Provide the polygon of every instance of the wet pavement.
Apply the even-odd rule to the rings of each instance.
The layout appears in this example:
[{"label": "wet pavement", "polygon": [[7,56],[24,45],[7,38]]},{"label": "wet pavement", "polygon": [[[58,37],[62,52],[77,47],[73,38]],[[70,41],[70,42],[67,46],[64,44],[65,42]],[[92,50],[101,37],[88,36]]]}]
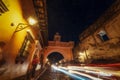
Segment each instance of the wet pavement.
[{"label": "wet pavement", "polygon": [[66,75],[58,71],[54,70],[50,67],[48,68],[47,69],[44,73],[43,75],[39,76],[40,77],[36,80],[73,80],[73,79]]},{"label": "wet pavement", "polygon": [[[71,65],[68,67],[69,66],[63,67],[57,67],[56,65],[56,70],[53,70],[51,67],[48,69],[47,70],[42,76],[40,76],[38,80],[120,80],[120,63],[116,63],[118,64],[102,64],[98,65],[97,63],[97,65],[93,64],[85,66],[86,65],[82,66]],[[71,73],[69,74],[67,73]],[[57,70],[58,69],[60,70]],[[71,74],[72,73],[72,76]]]},{"label": "wet pavement", "polygon": [[[11,63],[7,64],[7,63],[1,66],[0,67],[0,80],[26,80],[26,79],[27,77],[23,74],[26,74],[27,70],[26,72],[28,66],[27,65],[26,63],[20,64],[15,64],[13,63],[9,64]],[[38,73],[36,73],[36,77],[32,80],[57,80],[55,79],[60,80],[77,80],[72,78],[71,78],[67,75],[65,75],[65,74],[58,71],[53,70],[50,66],[49,68],[46,66],[43,67],[45,68],[41,70],[43,71],[38,71]],[[115,77],[115,80],[119,80],[120,77],[117,78],[116,76],[118,76],[120,76],[120,63],[116,63],[118,64],[109,64],[105,65],[107,64],[103,64],[97,65],[99,64],[95,65],[97,64],[90,64],[86,66],[85,64],[85,66],[81,66],[82,70],[84,69],[88,69],[86,70],[90,69],[89,73],[90,72],[94,70],[97,72],[95,73],[99,73],[101,71],[108,72],[115,75],[115,76],[111,76],[113,77],[113,80]],[[75,67],[81,67],[79,66],[81,65],[77,66]],[[28,80],[32,79],[30,78],[31,79],[27,79]],[[75,66],[74,64],[73,66]],[[108,80],[110,80],[109,78]]]}]

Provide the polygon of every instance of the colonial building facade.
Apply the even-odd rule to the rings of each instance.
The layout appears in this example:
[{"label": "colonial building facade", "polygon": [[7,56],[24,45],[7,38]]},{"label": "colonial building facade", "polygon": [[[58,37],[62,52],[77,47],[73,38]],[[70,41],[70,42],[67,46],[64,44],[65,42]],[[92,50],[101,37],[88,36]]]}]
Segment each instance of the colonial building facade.
[{"label": "colonial building facade", "polygon": [[53,58],[56,59],[60,56],[57,56],[57,54],[60,54],[63,58],[62,62],[63,61],[64,61],[68,62],[73,60],[73,52],[74,42],[72,41],[66,42],[62,42],[61,39],[61,35],[58,34],[60,33],[56,33],[54,36],[54,40],[52,41],[48,41],[48,46],[45,51],[44,54],[44,63],[46,63],[46,59],[48,59],[50,62],[49,57],[50,55],[54,53],[56,53],[57,58]]},{"label": "colonial building facade", "polygon": [[81,33],[79,37],[80,41],[79,46],[80,50],[78,52],[79,57],[78,57],[80,62],[88,62],[99,61],[103,61],[103,59],[105,63],[105,60],[110,61],[110,60],[113,61],[120,61],[120,0],[116,0],[107,11],[94,22],[94,24],[90,25],[82,34]]},{"label": "colonial building facade", "polygon": [[[40,58],[42,54],[41,52],[43,48],[47,46],[47,35],[47,23],[46,4],[46,0],[13,0],[15,1],[9,0],[0,0],[0,68],[2,68],[3,73],[4,74],[0,75],[0,79],[7,80],[8,80],[24,75],[26,75],[29,70],[31,67],[31,63],[33,59],[34,55],[36,55]],[[31,23],[35,22],[37,23],[33,25],[33,24]],[[40,61],[42,61],[41,59]]]}]

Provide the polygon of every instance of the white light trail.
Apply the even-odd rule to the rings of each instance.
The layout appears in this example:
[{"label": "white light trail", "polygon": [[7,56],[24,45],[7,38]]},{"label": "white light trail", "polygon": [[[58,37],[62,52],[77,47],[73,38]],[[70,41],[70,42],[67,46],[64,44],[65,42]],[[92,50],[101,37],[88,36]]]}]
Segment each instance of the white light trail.
[{"label": "white light trail", "polygon": [[53,65],[52,64],[52,68],[54,68],[54,69],[64,73],[72,77],[76,78],[80,80],[89,80],[91,79],[86,79],[86,78],[75,75],[69,72],[59,68]]},{"label": "white light trail", "polygon": [[104,80],[102,79],[91,76],[87,74],[81,73],[82,72],[72,71],[71,69],[70,73],[74,73],[77,74],[88,77],[89,78],[93,80]]},{"label": "white light trail", "polygon": [[[73,73],[72,75],[75,74],[73,75],[77,74],[76,77],[78,74],[78,78],[80,76],[84,76],[90,78],[88,79],[97,80],[103,80],[99,78],[98,77],[99,76],[108,77],[112,76],[112,74],[104,71],[103,69],[102,71],[103,67],[102,68],[100,67],[92,67],[84,66],[86,67],[80,66],[71,66],[65,67],[59,66],[59,71],[64,72],[65,73],[66,71],[66,74],[70,73],[68,74]],[[88,74],[93,74],[97,76],[97,77],[96,77],[89,75]],[[56,69],[58,69],[57,67]],[[81,71],[81,72],[80,73],[80,71]],[[83,74],[83,72],[84,72],[84,73]],[[87,73],[87,74],[86,74],[86,73]]]},{"label": "white light trail", "polygon": [[[73,67],[68,66],[70,67],[65,68],[67,67],[61,67],[59,68],[67,70],[71,73],[75,73],[78,74],[82,76],[85,76],[93,80],[103,80],[98,78],[97,78],[84,73],[79,72],[77,71],[81,71],[88,72],[86,71],[91,72],[91,71],[90,71],[83,69],[85,68],[79,67],[75,68],[75,66]],[[92,73],[93,72],[94,72],[93,70]],[[74,70],[75,70],[75,71],[74,72]]]},{"label": "white light trail", "polygon": [[112,76],[112,74],[105,72],[103,72],[99,70],[99,71],[95,69],[100,67],[84,67],[72,66],[68,66],[68,69],[71,70],[83,71],[87,73],[98,74],[96,75],[103,76],[109,76],[107,77]]}]

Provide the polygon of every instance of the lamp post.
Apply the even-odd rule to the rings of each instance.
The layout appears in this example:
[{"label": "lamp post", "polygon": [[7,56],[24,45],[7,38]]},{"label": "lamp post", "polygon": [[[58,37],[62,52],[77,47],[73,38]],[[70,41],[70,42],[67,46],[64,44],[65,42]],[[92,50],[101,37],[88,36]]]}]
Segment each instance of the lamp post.
[{"label": "lamp post", "polygon": [[[27,45],[30,44],[29,41],[31,42],[35,41],[33,39],[33,37],[29,32],[28,30],[27,33],[27,34],[24,39],[20,49],[19,50],[19,51],[16,57],[15,62],[16,63],[21,62],[22,64],[27,57],[29,53],[30,52],[25,49],[27,49]],[[19,23],[16,27],[14,32],[13,33],[11,40],[15,39],[14,38],[14,34],[17,32],[24,30],[24,29],[33,25],[36,24],[37,21],[30,17],[29,19],[28,17],[28,23],[30,24]]]},{"label": "lamp post", "polygon": [[20,31],[24,29],[37,23],[37,21],[31,17],[29,17],[28,19],[28,23],[30,24],[19,23],[16,28],[13,34]]}]

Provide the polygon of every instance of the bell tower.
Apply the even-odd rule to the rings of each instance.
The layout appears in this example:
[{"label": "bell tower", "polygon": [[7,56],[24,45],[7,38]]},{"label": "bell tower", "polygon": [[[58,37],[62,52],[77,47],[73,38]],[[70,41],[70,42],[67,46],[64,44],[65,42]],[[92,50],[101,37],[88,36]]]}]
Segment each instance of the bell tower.
[{"label": "bell tower", "polygon": [[54,41],[56,41],[60,42],[61,41],[61,37],[57,31],[56,34],[54,36]]}]

